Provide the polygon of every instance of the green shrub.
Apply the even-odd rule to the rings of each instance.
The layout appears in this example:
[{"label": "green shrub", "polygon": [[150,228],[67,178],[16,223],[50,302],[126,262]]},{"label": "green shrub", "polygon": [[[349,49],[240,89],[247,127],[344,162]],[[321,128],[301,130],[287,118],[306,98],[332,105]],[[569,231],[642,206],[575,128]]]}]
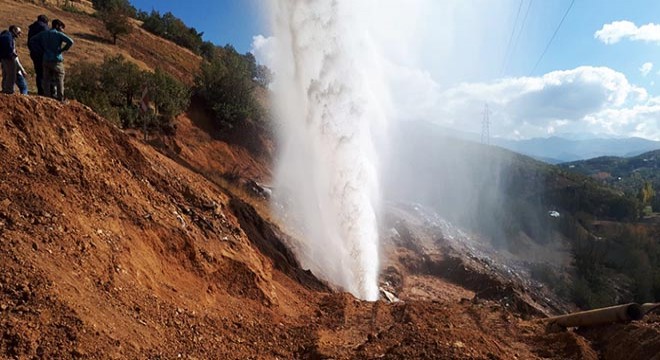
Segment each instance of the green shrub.
[{"label": "green shrub", "polygon": [[[102,64],[95,64],[83,62],[75,65],[68,76],[68,96],[88,105],[95,111],[123,128],[142,128],[146,125],[151,128],[156,128],[169,133],[174,130],[173,119],[188,107],[190,96],[190,90],[175,79],[158,69],[153,73],[141,70],[136,65],[119,56],[106,58]],[[146,88],[153,107],[153,112],[144,113],[140,111],[139,104],[142,93]]]},{"label": "green shrub", "polygon": [[92,0],[92,5],[97,11],[102,12],[116,11],[120,11],[130,17],[136,17],[138,11],[130,4],[129,0]]},{"label": "green shrub", "polygon": [[195,94],[205,101],[209,108],[215,115],[219,125],[225,127],[232,127],[247,119],[260,120],[263,112],[256,100],[253,93],[254,89],[257,85],[252,78],[253,64],[248,57],[238,54],[233,47],[227,46],[220,51],[218,56],[208,62],[203,63],[196,79]]},{"label": "green shrub", "polygon": [[194,27],[189,27],[180,19],[175,16],[170,12],[167,12],[161,16],[158,11],[153,10],[149,15],[141,14],[143,22],[142,26],[145,30],[169,40],[181,46],[189,49],[198,54],[201,54],[203,47],[206,52],[208,49],[208,44],[204,45],[203,37],[203,32],[198,32]]},{"label": "green shrub", "polygon": [[190,90],[182,84],[161,70],[157,68],[154,73],[149,73],[146,83],[149,89],[149,95],[154,104],[155,110],[155,114],[160,120],[160,127],[168,132],[174,131],[173,120],[176,116],[184,111],[188,107],[190,99]]},{"label": "green shrub", "polygon": [[598,282],[595,283],[586,279],[579,275],[573,282],[571,289],[571,297],[574,303],[579,307],[583,309],[590,309],[611,306],[614,302],[613,290],[605,285],[604,283]]},{"label": "green shrub", "polygon": [[544,284],[560,297],[566,297],[570,296],[570,287],[568,281],[564,276],[560,276],[554,268],[548,264],[530,264],[530,274],[531,278]]}]

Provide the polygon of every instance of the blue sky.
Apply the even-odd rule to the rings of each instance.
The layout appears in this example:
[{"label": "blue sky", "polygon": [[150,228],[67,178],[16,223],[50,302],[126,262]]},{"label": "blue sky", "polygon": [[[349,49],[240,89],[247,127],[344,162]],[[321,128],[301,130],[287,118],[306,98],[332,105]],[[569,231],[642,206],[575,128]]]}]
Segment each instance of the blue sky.
[{"label": "blue sky", "polygon": [[[402,104],[397,111],[400,117],[432,119],[464,131],[480,132],[480,121],[465,121],[480,118],[484,103],[488,102],[492,111],[492,132],[496,137],[523,138],[588,133],[612,136],[637,136],[660,140],[660,28],[637,29],[644,24],[660,24],[660,0],[577,0],[539,66],[531,71],[572,0],[382,0],[366,20],[382,15],[378,32],[386,57],[391,60],[394,98]],[[263,8],[269,0],[131,0],[135,6],[144,10],[170,11],[198,30],[204,31],[206,39],[221,45],[231,43],[241,52],[251,51],[254,35],[271,36],[266,25],[268,17]],[[509,57],[504,56],[515,24],[514,41],[519,36],[519,41]],[[256,49],[257,59],[267,59],[273,46]],[[520,32],[524,13],[531,6],[524,28]],[[596,32],[610,25],[605,35],[596,38]],[[640,70],[645,63],[648,70],[644,73]],[[510,61],[504,72],[505,58]],[[418,104],[407,109],[404,104]],[[516,21],[519,6],[522,10]]]},{"label": "blue sky", "polygon": [[[652,0],[623,1],[619,0],[577,0],[541,63],[532,75],[539,75],[553,70],[568,69],[583,65],[606,66],[622,72],[635,82],[649,84],[656,76],[642,77],[638,69],[645,63],[660,58],[660,46],[642,42],[622,42],[613,46],[604,44],[594,38],[594,33],[607,23],[618,20],[627,19],[640,25],[652,22],[660,22],[660,1]],[[204,31],[206,39],[221,45],[230,43],[242,52],[250,51],[253,36],[260,34],[268,35],[262,7],[267,0],[131,0],[132,4],[141,9],[148,11],[155,9],[162,12],[170,11],[198,30]],[[537,0],[532,3],[527,21],[505,75],[512,76],[525,76],[529,74],[571,0]],[[502,9],[505,16],[498,20],[510,26],[501,26],[496,36],[508,42],[518,8],[518,0],[481,1],[487,6]],[[501,67],[489,69],[483,78],[493,78],[499,76]],[[524,0],[518,24],[519,29],[529,0]],[[504,63],[504,54],[497,53],[492,55],[495,59],[500,58]],[[484,37],[493,35],[483,33]]]},{"label": "blue sky", "polygon": [[199,31],[203,31],[205,39],[220,45],[229,43],[235,46],[237,50],[243,53],[250,50],[253,36],[265,31],[263,26],[262,13],[259,8],[261,0],[189,0],[185,1],[177,0],[130,0],[135,7],[147,11],[154,9],[163,13],[169,11],[183,20],[189,26],[195,27]]},{"label": "blue sky", "polygon": [[[540,66],[533,75],[539,75],[554,70],[574,68],[581,65],[606,66],[624,73],[634,82],[648,83],[657,76],[649,76],[643,80],[638,70],[644,62],[657,62],[660,56],[660,46],[651,43],[623,41],[614,45],[607,45],[594,38],[594,33],[605,24],[620,20],[630,20],[638,25],[660,22],[660,1],[646,0],[623,1],[619,0],[577,0]],[[530,13],[529,31],[524,36],[524,46],[517,61],[515,61],[513,75],[527,75],[543,48],[570,2],[570,0],[535,0]]]}]

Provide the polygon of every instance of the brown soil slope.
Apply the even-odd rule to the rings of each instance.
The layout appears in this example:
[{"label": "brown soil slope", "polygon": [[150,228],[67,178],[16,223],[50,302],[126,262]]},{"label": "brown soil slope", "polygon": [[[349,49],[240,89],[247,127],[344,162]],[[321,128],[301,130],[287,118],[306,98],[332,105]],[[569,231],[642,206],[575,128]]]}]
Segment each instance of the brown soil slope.
[{"label": "brown soil slope", "polygon": [[65,105],[46,99],[16,96],[0,96],[0,235],[0,358],[170,358],[211,359],[276,358],[404,359],[413,358],[506,359],[517,358],[592,358],[594,353],[582,338],[568,332],[544,338],[541,324],[524,320],[500,303],[487,301],[411,301],[395,304],[361,302],[346,294],[331,294],[309,274],[297,268],[295,259],[282,245],[283,234],[258,216],[254,209],[197,174],[130,137],[76,102]]},{"label": "brown soil slope", "polygon": [[[76,42],[70,51],[65,54],[65,67],[71,68],[81,61],[100,63],[106,56],[122,55],[144,69],[153,70],[159,67],[171,75],[191,85],[202,61],[201,57],[184,48],[144,30],[135,21],[133,33],[124,37],[120,37],[116,45],[112,45],[102,22],[98,19],[86,14],[77,14],[64,11],[55,6],[43,7],[24,0],[0,0],[0,27],[5,28],[11,24],[22,26],[27,34],[27,28],[39,14],[46,14],[52,19],[57,18],[62,19],[67,25],[66,31]],[[177,119],[177,136],[163,140],[166,146],[159,148],[168,150],[167,154],[207,175],[219,177],[229,174],[266,180],[269,178],[269,157],[255,158],[241,142],[228,143],[226,133],[221,139],[211,118],[197,103],[193,103],[188,112]],[[26,69],[31,73],[33,69],[29,55],[26,36],[18,41],[19,55]],[[90,11],[90,5],[84,1],[82,6],[78,1],[74,5]],[[28,78],[34,92],[34,75]]]},{"label": "brown soil slope", "polygon": [[212,184],[161,155],[150,147],[137,143],[79,104],[63,105],[47,99],[2,96],[0,115],[0,243],[0,305],[2,309],[3,354],[33,354],[67,351],[90,356],[100,349],[107,357],[157,353],[169,341],[163,352],[186,351],[175,344],[182,342],[193,345],[193,338],[211,345],[215,331],[204,333],[204,326],[220,327],[248,323],[240,317],[271,319],[270,307],[276,307],[283,314],[293,305],[298,312],[306,310],[304,305],[290,304],[290,295],[298,287],[283,278],[287,292],[280,296],[281,285],[273,280],[272,263],[254,250],[229,209],[229,197]]}]

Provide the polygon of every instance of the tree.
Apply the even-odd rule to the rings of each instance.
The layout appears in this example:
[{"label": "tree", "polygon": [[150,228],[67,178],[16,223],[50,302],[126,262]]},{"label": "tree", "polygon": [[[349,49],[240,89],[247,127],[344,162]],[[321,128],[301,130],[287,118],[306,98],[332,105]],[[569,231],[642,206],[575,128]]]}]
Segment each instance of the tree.
[{"label": "tree", "polygon": [[643,186],[640,190],[638,194],[638,198],[640,202],[641,202],[643,206],[647,206],[651,204],[652,201],[655,196],[655,192],[650,182],[646,181]]},{"label": "tree", "polygon": [[92,0],[92,5],[97,11],[101,12],[105,12],[113,10],[120,10],[124,12],[127,16],[134,17],[136,16],[137,10],[132,6],[128,0]]},{"label": "tree", "polygon": [[149,90],[150,97],[154,104],[157,115],[168,121],[172,120],[189,106],[190,90],[160,69],[158,67],[155,72],[150,74],[147,78],[147,82]]},{"label": "tree", "polygon": [[198,54],[203,50],[208,51],[207,45],[202,49],[204,41],[202,40],[203,32],[199,32],[194,28],[186,26],[184,22],[175,16],[170,11],[161,16],[159,12],[154,10],[144,19],[142,27],[146,30],[154,34],[170,40],[179,45],[187,48]]},{"label": "tree", "polygon": [[216,45],[209,41],[204,41],[200,47],[200,55],[206,59],[206,60],[210,61],[217,56],[217,52]]},{"label": "tree", "polygon": [[256,69],[256,71],[253,78],[256,83],[265,88],[269,86],[272,81],[273,77],[273,73],[272,72],[267,66],[263,65],[258,65]]},{"label": "tree", "polygon": [[105,59],[100,77],[100,81],[106,89],[114,89],[108,95],[111,102],[114,106],[131,106],[135,103],[136,97],[142,90],[146,81],[148,76],[145,72],[140,70],[137,65],[128,61],[121,55]]},{"label": "tree", "polygon": [[113,44],[116,44],[117,40],[119,36],[127,35],[131,33],[133,29],[128,17],[127,13],[123,10],[119,8],[107,10],[100,12],[100,16],[104,23],[107,31],[112,35]]},{"label": "tree", "polygon": [[[187,108],[190,97],[190,92],[188,88],[164,72],[158,69],[153,73],[139,69],[137,65],[128,61],[122,55],[106,58],[102,64],[95,64],[83,62],[75,65],[70,73],[68,83],[69,94],[73,98],[89,106],[96,112],[124,128],[142,128],[145,122],[163,131],[171,133],[174,128],[172,120]],[[140,95],[146,86],[154,107],[155,113],[140,114],[138,105]]]},{"label": "tree", "polygon": [[242,121],[249,119],[258,120],[261,114],[261,110],[253,95],[253,91],[256,85],[252,78],[251,63],[245,56],[241,55],[230,45],[219,49],[220,54],[210,61],[202,64],[199,74],[196,79],[195,93],[203,99],[214,113],[220,125],[229,127],[233,127]]}]

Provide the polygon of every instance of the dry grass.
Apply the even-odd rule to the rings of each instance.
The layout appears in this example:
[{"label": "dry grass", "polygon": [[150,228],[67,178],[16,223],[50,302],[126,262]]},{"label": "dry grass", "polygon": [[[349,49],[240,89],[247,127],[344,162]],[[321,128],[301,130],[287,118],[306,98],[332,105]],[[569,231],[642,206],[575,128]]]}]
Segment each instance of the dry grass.
[{"label": "dry grass", "polygon": [[[52,19],[58,18],[65,22],[67,34],[72,37],[75,43],[71,50],[65,54],[65,67],[69,69],[81,61],[100,63],[108,56],[122,55],[142,69],[149,70],[160,68],[187,84],[191,85],[202,61],[201,57],[169,41],[141,29],[137,21],[133,22],[134,30],[130,35],[119,38],[116,46],[112,44],[109,36],[100,20],[88,14],[74,13],[65,11],[55,6],[43,7],[27,1],[7,0],[0,0],[0,7],[3,11],[0,15],[0,28],[6,28],[10,25],[15,24],[21,26],[27,34],[27,27],[35,21],[38,15],[45,14]],[[27,37],[23,36],[17,43],[20,58],[27,71],[33,73],[33,69],[27,47]],[[84,1],[77,1],[72,3],[84,11],[91,11],[91,3]],[[34,77],[30,76],[28,80],[34,90]],[[56,4],[57,0],[47,2]]]}]

